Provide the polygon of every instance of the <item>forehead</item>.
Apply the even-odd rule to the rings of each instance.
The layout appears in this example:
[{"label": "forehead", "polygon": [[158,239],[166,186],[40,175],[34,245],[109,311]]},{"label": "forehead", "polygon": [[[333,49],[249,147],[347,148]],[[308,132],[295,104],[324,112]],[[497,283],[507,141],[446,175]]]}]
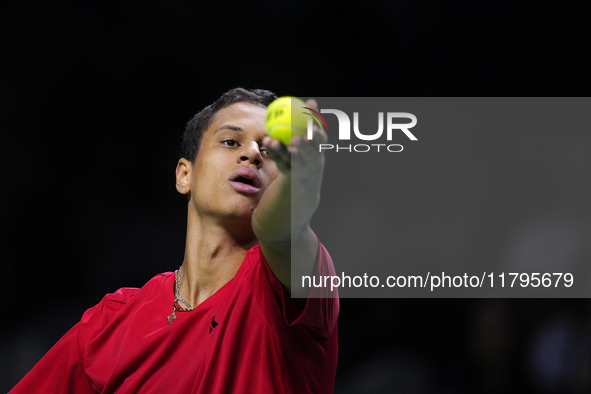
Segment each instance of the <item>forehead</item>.
[{"label": "forehead", "polygon": [[262,132],[266,133],[265,124],[264,124],[266,112],[266,108],[260,106],[255,104],[245,103],[235,103],[218,111],[215,116],[212,123],[207,129],[206,133],[210,134],[225,126],[232,126],[239,127],[247,131],[258,132]]}]

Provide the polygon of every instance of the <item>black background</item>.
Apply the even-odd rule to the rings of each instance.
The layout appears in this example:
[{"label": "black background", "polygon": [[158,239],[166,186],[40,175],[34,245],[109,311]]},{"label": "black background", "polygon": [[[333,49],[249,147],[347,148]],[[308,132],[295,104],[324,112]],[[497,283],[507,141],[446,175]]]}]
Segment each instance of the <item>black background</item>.
[{"label": "black background", "polygon": [[[307,1],[253,5],[171,2],[117,3],[63,1],[44,4],[1,5],[0,30],[1,223],[3,276],[1,294],[0,391],[8,391],[85,311],[108,293],[125,286],[140,287],[156,273],[176,269],[183,259],[186,201],[174,188],[174,171],[179,155],[180,137],[186,122],[198,111],[234,86],[267,88],[282,96],[584,96],[589,94],[586,29],[588,6],[497,3],[458,6],[434,1],[395,3],[341,3],[336,7]],[[590,388],[589,307],[588,300],[344,300],[339,325],[340,357],[336,392],[583,392]],[[541,384],[531,365],[531,344],[542,324],[556,314],[566,316],[582,354],[562,357],[562,374],[555,385]]]}]

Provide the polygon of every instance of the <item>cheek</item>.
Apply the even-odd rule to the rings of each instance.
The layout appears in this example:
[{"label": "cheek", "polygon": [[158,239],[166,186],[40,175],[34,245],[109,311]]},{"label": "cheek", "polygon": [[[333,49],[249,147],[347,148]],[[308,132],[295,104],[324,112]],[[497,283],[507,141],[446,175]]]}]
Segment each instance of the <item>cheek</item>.
[{"label": "cheek", "polygon": [[193,177],[192,190],[198,194],[202,198],[211,194],[216,189],[213,184],[213,179],[209,176],[209,172],[207,170],[203,171],[202,169],[201,173],[197,174]]},{"label": "cheek", "polygon": [[216,184],[220,183],[224,179],[223,172],[221,167],[222,163],[222,158],[216,155],[208,154],[206,163],[204,159],[194,166],[194,180],[197,185],[201,187],[206,187],[210,186],[215,183]]}]

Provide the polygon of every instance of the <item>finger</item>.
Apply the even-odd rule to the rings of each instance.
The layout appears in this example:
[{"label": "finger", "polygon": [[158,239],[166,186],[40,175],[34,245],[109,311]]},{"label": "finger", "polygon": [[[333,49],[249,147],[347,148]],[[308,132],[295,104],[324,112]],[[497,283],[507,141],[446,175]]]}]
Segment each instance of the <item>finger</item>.
[{"label": "finger", "polygon": [[[312,139],[308,140],[307,135],[305,138],[301,138],[303,143],[311,146],[315,148],[318,148],[320,144],[324,144],[327,143],[328,139],[327,133],[314,122],[313,129]],[[294,136],[291,143],[293,146],[293,140]]]},{"label": "finger", "polygon": [[313,141],[307,141],[299,136],[292,137],[292,150],[293,148],[297,149],[299,156],[306,161],[310,161],[315,159],[319,154],[318,144]]},{"label": "finger", "polygon": [[270,143],[272,139],[269,135],[267,135],[263,137],[262,143],[264,146],[268,146]]},{"label": "finger", "polygon": [[282,162],[287,164],[289,167],[290,159],[290,153],[288,147],[281,143],[279,140],[273,139],[269,137],[265,137],[263,140],[263,143],[268,153],[272,160],[276,161],[278,163]]},{"label": "finger", "polygon": [[[328,137],[325,130],[317,125],[319,124],[314,123],[313,130],[313,136],[312,140],[313,140],[315,145],[317,146],[320,144],[326,143],[328,141]],[[318,112],[318,102],[314,99],[306,99],[306,105],[310,108]]]},{"label": "finger", "polygon": [[320,145],[318,144],[323,144],[328,142],[328,136],[325,130],[316,125],[316,126],[313,130],[313,138],[311,142],[316,146]]},{"label": "finger", "polygon": [[318,110],[318,105],[315,99],[309,99],[305,101],[307,102],[306,103],[307,107],[311,108],[315,110]]}]

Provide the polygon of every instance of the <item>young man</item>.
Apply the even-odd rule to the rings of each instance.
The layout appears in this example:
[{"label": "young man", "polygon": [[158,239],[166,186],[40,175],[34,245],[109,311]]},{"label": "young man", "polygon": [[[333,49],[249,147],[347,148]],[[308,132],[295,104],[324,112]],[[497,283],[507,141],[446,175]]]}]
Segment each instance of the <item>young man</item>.
[{"label": "young man", "polygon": [[[188,197],[188,223],[184,261],[178,271],[157,275],[140,289],[125,288],[104,297],[102,301],[83,315],[82,320],[65,335],[10,393],[190,393],[206,394],[255,393],[332,393],[336,371],[338,298],[326,293],[298,301],[290,297],[292,264],[296,274],[334,275],[334,269],[330,257],[308,225],[318,205],[324,161],[316,146],[327,138],[318,127],[311,142],[295,136],[288,148],[267,135],[264,123],[266,107],[275,97],[270,91],[233,89],[195,116],[185,131],[182,156],[176,168],[176,189]],[[310,99],[308,106],[317,107]]]}]

